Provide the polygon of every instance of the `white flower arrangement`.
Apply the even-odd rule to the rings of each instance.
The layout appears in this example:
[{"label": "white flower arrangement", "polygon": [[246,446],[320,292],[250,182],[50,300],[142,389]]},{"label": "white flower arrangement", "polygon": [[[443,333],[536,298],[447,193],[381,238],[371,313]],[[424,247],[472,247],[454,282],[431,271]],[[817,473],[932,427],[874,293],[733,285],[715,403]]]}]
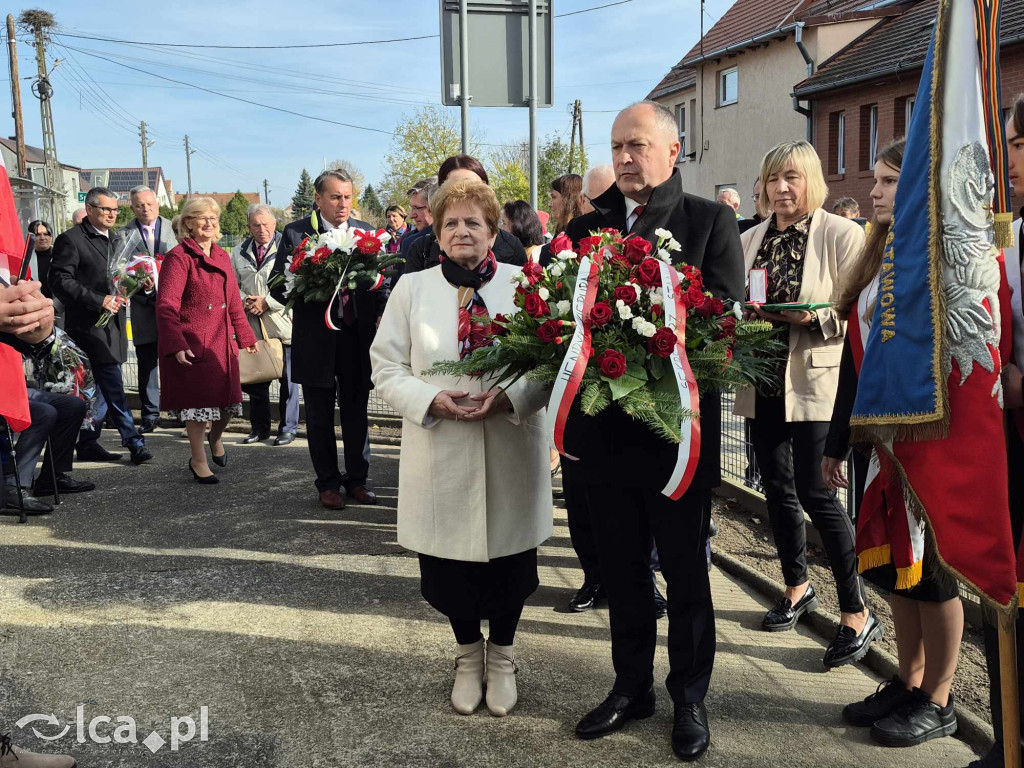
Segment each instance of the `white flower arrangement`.
[{"label": "white flower arrangement", "polygon": [[622,300],[616,300],[616,308],[621,320],[628,320],[632,318],[633,314],[631,308]]}]

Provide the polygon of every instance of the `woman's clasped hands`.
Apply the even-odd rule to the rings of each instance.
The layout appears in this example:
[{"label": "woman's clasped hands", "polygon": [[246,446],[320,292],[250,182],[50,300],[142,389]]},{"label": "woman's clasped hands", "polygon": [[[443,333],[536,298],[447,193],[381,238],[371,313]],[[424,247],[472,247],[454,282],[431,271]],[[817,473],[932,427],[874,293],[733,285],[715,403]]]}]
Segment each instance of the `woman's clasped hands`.
[{"label": "woman's clasped hands", "polygon": [[[475,422],[482,421],[499,414],[507,413],[513,407],[504,389],[496,388],[489,391],[471,395],[465,391],[445,390],[437,393],[427,412],[434,418],[458,421]],[[473,403],[469,405],[460,405],[457,401],[468,398]]]}]

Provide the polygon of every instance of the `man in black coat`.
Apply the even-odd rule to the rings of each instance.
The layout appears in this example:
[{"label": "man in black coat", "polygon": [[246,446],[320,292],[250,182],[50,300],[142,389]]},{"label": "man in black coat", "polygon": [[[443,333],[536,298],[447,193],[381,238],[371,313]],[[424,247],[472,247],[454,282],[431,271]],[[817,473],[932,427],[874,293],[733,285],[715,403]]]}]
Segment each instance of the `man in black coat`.
[{"label": "man in black coat", "polygon": [[[157,291],[140,291],[132,298],[130,310],[132,339],[136,351],[138,367],[138,389],[141,405],[141,434],[152,432],[158,422],[160,413],[159,400],[158,347],[156,312]],[[176,246],[177,242],[170,221],[159,215],[159,205],[155,194],[149,187],[141,186],[131,190],[129,198],[135,218],[115,234],[115,249],[135,236],[137,251],[152,256],[162,256]]]},{"label": "man in black coat", "polygon": [[[316,485],[322,506],[329,509],[344,509],[347,495],[361,504],[375,504],[378,497],[366,486],[369,468],[368,423],[367,410],[369,397],[371,368],[369,351],[386,298],[385,291],[372,292],[360,287],[355,292],[343,291],[335,302],[333,320],[339,331],[331,330],[325,323],[326,302],[304,302],[300,297],[293,307],[292,380],[302,385],[305,404],[309,450],[317,476]],[[293,250],[305,237],[341,227],[376,231],[372,225],[349,217],[352,209],[353,187],[351,178],[342,170],[328,170],[315,180],[315,212],[285,227],[271,276],[287,275]],[[334,410],[336,399],[340,407],[346,473],[340,472],[334,425]],[[278,284],[270,293],[280,302],[286,302],[288,287]]]},{"label": "man in black coat", "polygon": [[[116,254],[111,231],[118,213],[118,199],[109,189],[98,187],[90,190],[86,198],[86,220],[59,235],[55,243],[48,278],[51,291],[65,306],[65,330],[89,358],[99,393],[93,429],[83,431],[78,447],[78,458],[84,460],[116,460],[120,455],[107,452],[97,443],[104,418],[108,411],[113,415],[123,446],[129,447],[132,463],[140,464],[153,459],[135,425],[124,390],[121,366],[127,358],[127,337],[125,331],[125,301],[112,294],[108,263]],[[95,327],[104,310],[116,313],[104,328]]]},{"label": "man in black coat", "polygon": [[[656,622],[648,559],[650,537],[653,532],[668,590],[670,674],[665,682],[675,706],[672,748],[682,760],[697,760],[711,741],[704,702],[710,680],[715,652],[715,625],[705,551],[711,511],[711,489],[720,483],[720,397],[710,392],[701,396],[701,452],[693,481],[679,502],[661,494],[672,473],[678,449],[613,405],[594,418],[576,409],[570,413],[565,436],[566,452],[579,458],[576,475],[584,487],[591,515],[604,587],[609,603],[615,683],[609,696],[576,725],[579,738],[594,738],[616,731],[631,719],[647,717],[654,713],[653,663],[656,640]],[[674,165],[680,149],[674,115],[656,102],[641,102],[621,111],[612,127],[612,156],[617,184],[592,201],[595,211],[572,220],[566,232],[575,243],[593,231],[609,227],[654,241],[656,229],[667,229],[682,246],[677,258],[702,270],[705,289],[718,298],[743,299],[743,257],[734,212],[730,207],[684,193]]]}]

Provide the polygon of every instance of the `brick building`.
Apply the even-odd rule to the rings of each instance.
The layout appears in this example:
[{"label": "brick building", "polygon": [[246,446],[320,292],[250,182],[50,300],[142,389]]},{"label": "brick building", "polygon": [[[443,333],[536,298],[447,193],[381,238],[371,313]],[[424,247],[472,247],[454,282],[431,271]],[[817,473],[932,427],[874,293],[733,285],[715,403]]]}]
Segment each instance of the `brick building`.
[{"label": "brick building", "polygon": [[[913,109],[924,61],[932,33],[939,0],[914,0],[901,4],[901,14],[885,20],[821,65],[817,72],[794,87],[793,96],[811,103],[815,146],[821,158],[830,190],[830,201],[847,195],[859,201],[863,215],[870,216],[874,158],[877,151],[895,139],[904,136]],[[1002,103],[1005,111],[1013,102],[1016,95],[1024,92],[1024,2],[1004,3],[1001,33]]]}]

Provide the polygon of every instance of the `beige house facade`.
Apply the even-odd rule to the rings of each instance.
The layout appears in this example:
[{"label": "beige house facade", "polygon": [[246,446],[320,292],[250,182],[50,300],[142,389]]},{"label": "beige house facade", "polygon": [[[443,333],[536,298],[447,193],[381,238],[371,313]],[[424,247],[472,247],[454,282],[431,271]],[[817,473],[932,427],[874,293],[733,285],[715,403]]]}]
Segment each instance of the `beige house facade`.
[{"label": "beige house facade", "polygon": [[738,0],[647,97],[667,106],[676,116],[682,148],[678,165],[686,191],[713,200],[722,188],[737,188],[742,199],[740,213],[748,217],[754,215],[753,188],[764,153],[779,142],[814,138],[809,106],[792,98],[794,86],[813,74],[817,66],[868,32],[886,17],[886,8],[864,0],[806,2],[794,8],[793,0]]}]

